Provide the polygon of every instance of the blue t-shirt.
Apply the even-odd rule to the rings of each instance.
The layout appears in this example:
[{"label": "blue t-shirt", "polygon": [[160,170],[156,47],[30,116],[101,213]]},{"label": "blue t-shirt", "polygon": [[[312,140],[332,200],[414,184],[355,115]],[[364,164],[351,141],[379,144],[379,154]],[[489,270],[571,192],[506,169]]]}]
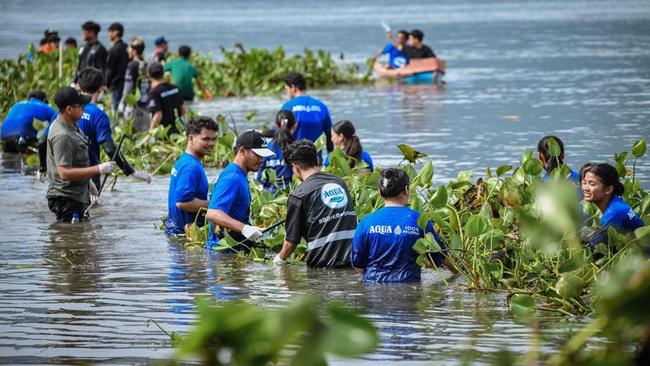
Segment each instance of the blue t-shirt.
[{"label": "blue t-shirt", "polygon": [[[580,182],[580,178],[579,173],[578,173],[573,170],[569,168],[570,171],[569,176],[565,177],[568,178],[566,179],[576,184],[579,188],[581,184]],[[542,181],[546,182],[550,180],[550,176],[548,172],[545,172],[544,176],[542,177]]]},{"label": "blue t-shirt", "polygon": [[607,208],[603,213],[600,221],[600,225],[603,229],[612,226],[618,230],[627,233],[633,232],[636,229],[645,225],[643,221],[627,203],[618,196],[614,195],[611,199]]},{"label": "blue t-shirt", "polygon": [[391,68],[398,68],[406,65],[409,61],[407,55],[398,49],[391,43],[390,43],[385,46],[381,54],[389,54],[389,64]]},{"label": "blue t-shirt", "polygon": [[[282,155],[282,148],[280,145],[276,145],[272,142],[269,142],[267,147],[275,153],[275,156],[263,158],[264,159],[258,171],[256,179],[263,185],[264,189],[272,192],[276,192],[276,185],[281,189],[288,187],[291,182],[293,174],[291,167],[286,165]],[[275,169],[276,179],[275,185],[271,182],[269,182],[267,178],[262,175],[265,169]]]},{"label": "blue t-shirt", "polygon": [[186,224],[193,223],[196,217],[196,213],[186,212],[175,206],[179,202],[189,202],[197,198],[203,200],[207,200],[209,185],[207,177],[204,168],[199,159],[187,152],[183,152],[175,164],[171,172],[168,195],[168,214],[166,222],[166,234],[169,236],[176,234],[184,234]]},{"label": "blue t-shirt", "polygon": [[[371,171],[374,171],[374,167],[372,159],[369,153],[367,153],[364,149],[361,154],[361,160],[366,163]],[[329,154],[325,159],[324,163],[322,164],[326,167],[330,166],[329,156]]]},{"label": "blue t-shirt", "polygon": [[47,122],[51,122],[57,117],[57,112],[47,104],[35,98],[31,98],[27,101],[19,102],[12,106],[8,114],[2,124],[0,135],[2,139],[13,137],[20,137],[36,139],[37,135],[37,131],[33,126],[33,119]]},{"label": "blue t-shirt", "polygon": [[89,103],[84,108],[82,116],[78,121],[78,125],[80,129],[89,139],[89,146],[88,150],[89,156],[89,162],[91,166],[99,164],[100,160],[100,145],[107,141],[112,140],[110,121],[106,113],[93,103]]},{"label": "blue t-shirt", "polygon": [[291,110],[296,118],[297,127],[294,133],[294,138],[296,141],[302,139],[307,139],[314,142],[326,131],[330,131],[332,127],[332,121],[328,109],[324,103],[317,99],[310,96],[298,96],[286,102],[281,108],[283,110]]},{"label": "blue t-shirt", "polygon": [[[235,163],[230,163],[221,173],[213,188],[208,209],[218,209],[224,212],[234,219],[243,223],[248,224],[249,222],[251,198],[250,194],[248,181],[246,173]],[[214,232],[214,225],[210,221],[209,234],[206,245],[212,247],[216,245],[220,239]]]},{"label": "blue t-shirt", "polygon": [[[418,254],[412,247],[418,239],[424,236],[422,229],[418,227],[417,223],[420,213],[407,207],[384,207],[366,217],[358,224],[353,241],[353,245],[350,257],[352,265],[357,268],[364,268],[363,282],[415,282],[420,281],[421,268],[416,262]],[[441,248],[445,248],[440,239],[433,229],[432,222],[428,222],[426,232],[431,232]],[[439,252],[433,256],[437,266],[442,264],[443,257]]]}]

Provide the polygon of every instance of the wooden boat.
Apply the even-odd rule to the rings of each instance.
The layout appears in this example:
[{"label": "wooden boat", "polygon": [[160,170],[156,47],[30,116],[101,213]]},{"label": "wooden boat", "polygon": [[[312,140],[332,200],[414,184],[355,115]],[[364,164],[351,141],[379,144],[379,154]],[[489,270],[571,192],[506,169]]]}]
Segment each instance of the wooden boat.
[{"label": "wooden boat", "polygon": [[433,82],[435,72],[440,72],[444,74],[446,71],[446,60],[435,58],[427,58],[423,59],[413,59],[405,66],[395,69],[391,69],[383,66],[377,62],[373,65],[373,69],[378,77],[383,78],[392,78],[408,82]]}]

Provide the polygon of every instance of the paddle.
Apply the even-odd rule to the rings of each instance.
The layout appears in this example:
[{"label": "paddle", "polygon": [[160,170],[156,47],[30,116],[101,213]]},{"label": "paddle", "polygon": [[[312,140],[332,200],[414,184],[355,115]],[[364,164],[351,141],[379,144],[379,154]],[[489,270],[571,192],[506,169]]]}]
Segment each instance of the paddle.
[{"label": "paddle", "polygon": [[[122,135],[117,148],[114,153],[111,159],[111,161],[115,161],[115,160],[119,153],[124,141],[126,137],[126,133],[125,135]],[[108,178],[109,174],[104,175],[104,176],[100,186],[98,190],[97,199],[101,194]],[[94,204],[95,203],[91,203],[86,209],[83,216],[86,217],[89,211]]]}]

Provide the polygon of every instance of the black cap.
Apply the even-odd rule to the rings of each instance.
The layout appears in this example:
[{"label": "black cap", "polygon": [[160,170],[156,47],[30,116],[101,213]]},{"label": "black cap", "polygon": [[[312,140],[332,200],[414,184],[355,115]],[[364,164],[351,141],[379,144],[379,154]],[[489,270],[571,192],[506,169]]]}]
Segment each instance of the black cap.
[{"label": "black cap", "polygon": [[68,86],[60,89],[56,94],[54,100],[55,103],[59,109],[59,110],[63,110],[67,107],[73,105],[85,105],[91,102],[91,97],[81,94],[74,88]]},{"label": "black cap", "polygon": [[154,77],[162,77],[164,74],[164,70],[162,64],[158,62],[153,62],[148,66],[147,70],[148,74]]},{"label": "black cap", "polygon": [[268,149],[267,144],[261,133],[257,131],[253,130],[249,130],[240,134],[237,139],[235,148],[244,147],[252,150],[253,152],[262,157],[268,157],[276,155],[272,150]]}]

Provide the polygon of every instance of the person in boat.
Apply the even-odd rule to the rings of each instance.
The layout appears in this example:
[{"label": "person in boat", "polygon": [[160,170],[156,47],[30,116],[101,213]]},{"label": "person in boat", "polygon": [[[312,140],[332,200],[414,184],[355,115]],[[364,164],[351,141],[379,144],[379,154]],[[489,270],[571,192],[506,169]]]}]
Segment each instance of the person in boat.
[{"label": "person in boat", "polygon": [[[360,140],[356,134],[356,130],[351,121],[345,120],[336,123],[332,128],[331,139],[335,147],[342,149],[345,154],[349,157],[349,163],[350,167],[354,167],[359,163],[366,163],[371,172],[375,169],[374,168],[372,159],[369,153],[363,149]],[[324,166],[329,166],[330,164],[329,156],[327,156],[324,162]]]},{"label": "person in boat", "polygon": [[[297,126],[294,114],[289,110],[280,110],[276,116],[274,127],[275,130],[272,141],[268,143],[268,148],[274,152],[275,156],[265,157],[258,171],[256,179],[262,184],[265,190],[275,193],[278,190],[283,190],[288,188],[291,182],[293,174],[291,167],[287,165],[283,157],[283,152],[294,140],[293,135]],[[275,173],[275,181],[270,180],[267,170],[273,170]]]},{"label": "person in boat", "polygon": [[[187,148],[175,163],[170,175],[168,198],[168,214],[165,226],[166,236],[184,235],[186,225],[194,222],[198,213],[203,209],[208,209],[208,197],[209,183],[201,160],[211,152],[216,142],[218,126],[214,120],[208,117],[196,116],[188,121],[185,132],[187,139]],[[204,220],[200,219],[196,221],[199,226],[203,225]]]},{"label": "person in boat", "polygon": [[389,58],[388,68],[393,69],[399,68],[408,64],[409,60],[403,50],[408,40],[409,34],[406,30],[400,30],[394,38],[391,32],[387,30],[386,34],[390,42],[384,47],[379,49],[372,57],[374,63],[381,55],[388,54]]},{"label": "person in boat", "polygon": [[57,115],[56,111],[47,104],[47,98],[45,93],[41,90],[32,90],[29,94],[27,100],[16,103],[12,106],[2,124],[0,135],[4,152],[13,153],[26,153],[30,151],[34,151],[38,146],[37,137],[38,131],[34,128],[33,123],[34,119],[49,123],[53,121]]},{"label": "person in boat", "polygon": [[[403,52],[405,53],[409,60],[417,59],[434,58],[438,58],[434,52],[430,47],[423,43],[424,34],[420,29],[415,29],[410,32],[407,44],[404,47]],[[444,71],[439,69],[433,70],[434,74],[433,82],[437,83],[440,77],[444,76]]]},{"label": "person in boat", "polygon": [[413,248],[414,244],[427,233],[431,233],[442,250],[441,252],[433,253],[431,257],[436,266],[446,265],[444,255],[445,247],[433,228],[432,222],[428,221],[425,230],[419,227],[417,221],[421,214],[407,207],[410,195],[408,174],[403,169],[389,168],[381,172],[379,178],[379,191],[384,201],[384,207],[365,217],[359,223],[355,232],[350,258],[352,266],[361,274],[363,282],[419,282],[421,278],[421,268],[416,261],[419,255]]},{"label": "person in boat", "polygon": [[284,152],[284,157],[287,163],[291,165],[294,174],[302,183],[289,195],[287,202],[287,217],[285,227],[286,234],[281,251],[273,260],[274,265],[282,265],[293,252],[303,238],[306,242],[307,247],[306,260],[307,266],[311,268],[349,268],[349,261],[352,242],[357,223],[357,218],[353,201],[344,180],[337,176],[327,173],[321,172],[318,163],[318,157],[315,145],[310,140],[302,139],[291,144]]},{"label": "person in boat", "polygon": [[[538,157],[545,171],[545,174],[542,178],[543,181],[548,181],[550,178],[550,173],[559,166],[563,164],[565,154],[564,145],[561,139],[555,136],[547,135],[542,138],[538,143]],[[580,185],[580,174],[567,167],[569,172],[569,173],[565,178],[571,181],[577,185]],[[555,140],[560,148],[560,155],[557,157],[552,157],[550,153],[549,142],[551,140]]]},{"label": "person in boat", "polygon": [[607,243],[607,228],[612,227],[623,233],[630,233],[645,225],[643,221],[629,205],[622,198],[624,191],[624,187],[620,180],[618,172],[613,166],[604,163],[600,164],[588,163],[580,170],[580,179],[585,201],[593,203],[602,214],[599,224],[600,232],[596,233],[598,235],[592,235],[587,244],[592,249],[599,243]]},{"label": "person in boat", "polygon": [[215,225],[221,227],[236,241],[248,246],[261,238],[263,233],[261,228],[254,226],[250,224],[250,212],[251,198],[247,173],[258,171],[264,158],[275,154],[267,147],[267,143],[259,132],[252,130],[244,132],[237,137],[235,149],[235,159],[223,169],[214,185],[206,217],[210,225],[206,246],[214,249],[225,235],[223,231],[215,232]]}]

